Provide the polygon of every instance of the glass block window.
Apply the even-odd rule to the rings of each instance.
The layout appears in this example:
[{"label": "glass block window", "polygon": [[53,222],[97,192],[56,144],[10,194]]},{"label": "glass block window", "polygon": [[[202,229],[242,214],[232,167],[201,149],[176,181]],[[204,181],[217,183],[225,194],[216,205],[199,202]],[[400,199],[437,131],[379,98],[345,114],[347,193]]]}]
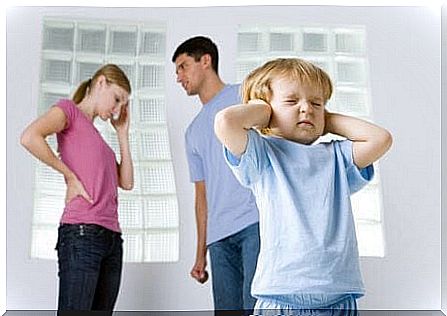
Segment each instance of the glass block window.
[{"label": "glass block window", "polygon": [[311,32],[304,32],[303,35],[303,50],[309,52],[327,52],[328,48],[328,45],[327,34],[323,33],[318,33],[310,31]]},{"label": "glass block window", "polygon": [[[249,72],[269,60],[279,57],[299,57],[312,62],[326,71],[331,77],[334,87],[334,93],[327,106],[330,111],[339,112],[372,121],[372,108],[369,96],[368,60],[366,53],[366,32],[363,26],[342,27],[324,25],[320,26],[266,25],[240,25],[238,32],[238,55],[236,61],[236,78],[238,82],[242,82]],[[366,187],[352,196],[353,211],[356,225],[360,256],[384,257],[384,250],[383,213],[379,166],[376,162],[376,170],[375,179]],[[339,139],[337,135],[328,135],[320,140]]]},{"label": "glass block window", "polygon": [[[134,167],[135,186],[132,191],[119,190],[119,218],[124,240],[124,260],[128,262],[173,262],[179,259],[179,219],[175,180],[166,119],[164,81],[165,45],[165,26],[158,24],[118,24],[113,22],[50,18],[45,18],[43,24],[43,33],[39,105],[38,109],[39,113],[45,112],[61,98],[70,98],[81,81],[88,79],[105,63],[115,63],[124,70],[132,85],[132,92],[130,105],[131,117],[130,144]],[[57,228],[64,207],[65,187],[63,176],[36,160],[36,171],[33,215],[31,256],[35,258],[56,259],[55,247],[57,236]],[[120,159],[119,145],[116,133],[110,123],[97,119],[94,124],[106,141],[115,152],[118,162]],[[51,148],[57,153],[56,137],[52,135],[47,140]]]},{"label": "glass block window", "polygon": [[105,46],[106,37],[107,33],[106,26],[102,24],[80,24],[77,29],[77,51],[85,53],[104,54],[106,45]]},{"label": "glass block window", "polygon": [[262,45],[262,34],[257,32],[239,32],[238,35],[238,48],[240,52],[255,52],[259,51],[259,50]]},{"label": "glass block window", "polygon": [[140,49],[140,55],[165,55],[165,35],[163,31],[156,32],[148,30],[142,32],[142,41]]},{"label": "glass block window", "polygon": [[270,51],[276,51],[280,52],[287,51],[285,52],[292,51],[294,47],[294,35],[291,33],[270,33]]},{"label": "glass block window", "polygon": [[108,47],[108,52],[112,55],[117,54],[115,55],[135,56],[136,52],[137,38],[137,27],[112,27],[109,32],[110,40]]}]

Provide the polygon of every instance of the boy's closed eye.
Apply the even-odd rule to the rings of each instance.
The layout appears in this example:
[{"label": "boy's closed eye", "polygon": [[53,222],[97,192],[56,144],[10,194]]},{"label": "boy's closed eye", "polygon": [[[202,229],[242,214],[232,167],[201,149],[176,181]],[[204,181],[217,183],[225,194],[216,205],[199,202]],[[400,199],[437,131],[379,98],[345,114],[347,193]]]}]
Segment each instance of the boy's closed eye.
[{"label": "boy's closed eye", "polygon": [[289,105],[293,105],[298,103],[298,99],[287,99],[283,101],[283,103]]}]

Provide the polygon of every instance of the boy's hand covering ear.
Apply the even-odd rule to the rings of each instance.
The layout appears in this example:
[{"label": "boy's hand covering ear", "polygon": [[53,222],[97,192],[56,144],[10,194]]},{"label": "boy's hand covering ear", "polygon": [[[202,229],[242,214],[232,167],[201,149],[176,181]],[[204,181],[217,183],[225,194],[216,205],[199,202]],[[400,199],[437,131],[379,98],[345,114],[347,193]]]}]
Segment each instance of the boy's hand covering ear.
[{"label": "boy's hand covering ear", "polygon": [[251,99],[253,100],[249,100],[248,103],[249,104],[263,104],[270,105],[267,102],[261,99]]},{"label": "boy's hand covering ear", "polygon": [[330,117],[331,113],[326,109],[324,111],[324,128],[322,136],[327,134],[330,133]]}]

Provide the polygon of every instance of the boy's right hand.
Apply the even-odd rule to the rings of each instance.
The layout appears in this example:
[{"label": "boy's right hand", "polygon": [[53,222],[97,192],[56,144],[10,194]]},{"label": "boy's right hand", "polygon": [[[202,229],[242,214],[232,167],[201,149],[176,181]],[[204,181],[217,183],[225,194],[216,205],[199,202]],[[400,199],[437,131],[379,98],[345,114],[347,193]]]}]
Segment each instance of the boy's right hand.
[{"label": "boy's right hand", "polygon": [[270,104],[265,101],[261,99],[252,99],[248,101],[248,104],[264,105],[268,106],[269,110],[270,110],[270,114],[268,118],[268,123],[264,125],[260,126],[262,125],[255,126],[253,127],[260,130],[264,128],[269,127],[272,113],[272,109]]},{"label": "boy's right hand", "polygon": [[92,204],[93,202],[92,198],[89,195],[86,191],[83,185],[77,178],[77,177],[74,176],[67,179],[66,178],[67,188],[65,200],[65,205],[66,205],[73,199],[78,196],[82,197],[87,201]]}]

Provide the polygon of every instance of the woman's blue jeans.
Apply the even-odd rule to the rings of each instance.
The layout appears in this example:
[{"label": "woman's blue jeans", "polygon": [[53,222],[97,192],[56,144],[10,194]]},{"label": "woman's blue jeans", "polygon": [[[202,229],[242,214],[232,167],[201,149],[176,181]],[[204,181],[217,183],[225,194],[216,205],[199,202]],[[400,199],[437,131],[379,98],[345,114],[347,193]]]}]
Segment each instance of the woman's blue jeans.
[{"label": "woman's blue jeans", "polygon": [[93,224],[62,224],[58,230],[58,238],[56,249],[58,253],[59,273],[59,291],[58,310],[93,310],[112,311],[115,304],[119,289],[121,277],[123,252],[122,247],[123,240],[120,233],[109,230],[101,226]]}]

